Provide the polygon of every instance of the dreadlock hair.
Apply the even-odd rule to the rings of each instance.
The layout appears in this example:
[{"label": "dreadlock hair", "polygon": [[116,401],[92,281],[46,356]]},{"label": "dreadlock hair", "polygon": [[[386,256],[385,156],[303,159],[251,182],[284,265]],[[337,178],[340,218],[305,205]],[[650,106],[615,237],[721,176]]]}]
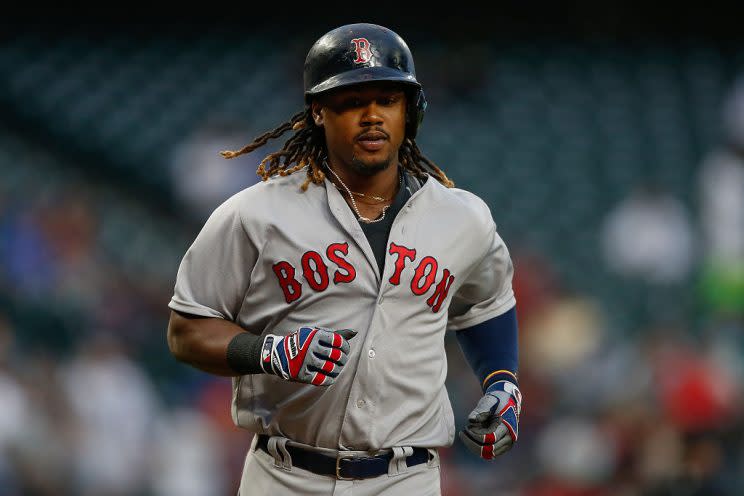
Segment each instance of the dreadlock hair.
[{"label": "dreadlock hair", "polygon": [[[265,182],[274,175],[287,176],[308,166],[306,181],[300,186],[303,191],[307,190],[309,183],[322,184],[325,178],[323,163],[327,153],[324,133],[321,127],[314,124],[309,106],[303,111],[294,115],[289,120],[278,127],[255,138],[253,142],[236,151],[224,151],[220,152],[224,158],[229,159],[248,153],[266,144],[269,140],[278,138],[290,130],[297,131],[284,144],[281,149],[266,156],[259,165],[256,172]],[[398,155],[400,166],[416,177],[422,179],[431,174],[441,183],[447,187],[454,187],[454,184],[439,167],[421,153],[414,139],[405,138]]]}]

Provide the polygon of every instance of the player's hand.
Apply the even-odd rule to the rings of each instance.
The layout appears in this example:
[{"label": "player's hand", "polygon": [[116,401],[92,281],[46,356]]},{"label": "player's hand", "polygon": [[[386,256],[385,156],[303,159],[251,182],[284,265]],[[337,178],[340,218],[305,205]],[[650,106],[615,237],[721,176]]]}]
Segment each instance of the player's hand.
[{"label": "player's hand", "polygon": [[468,449],[481,458],[489,460],[508,451],[516,441],[518,437],[518,425],[521,408],[521,394],[516,385],[507,381],[500,381],[490,385],[468,418],[468,426],[459,433],[459,437]]},{"label": "player's hand", "polygon": [[261,366],[265,373],[277,375],[288,381],[307,383],[319,386],[327,386],[333,384],[347,360],[350,349],[348,341],[356,335],[356,331],[349,329],[344,329],[335,331],[325,328],[308,326],[297,329],[286,336],[268,334],[264,339],[261,356]]}]

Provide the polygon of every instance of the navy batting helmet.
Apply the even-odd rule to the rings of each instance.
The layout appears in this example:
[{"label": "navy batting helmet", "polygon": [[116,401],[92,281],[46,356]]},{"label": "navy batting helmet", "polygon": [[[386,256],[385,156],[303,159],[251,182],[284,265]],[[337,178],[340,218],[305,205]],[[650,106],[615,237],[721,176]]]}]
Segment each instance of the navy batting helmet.
[{"label": "navy batting helmet", "polygon": [[332,89],[372,81],[391,81],[400,83],[410,87],[408,106],[406,133],[408,137],[414,138],[423,119],[427,104],[421,84],[416,79],[414,63],[411,52],[404,40],[396,33],[385,27],[368,23],[357,23],[342,26],[329,31],[314,43],[307,55],[304,67],[304,90],[306,103],[314,96]]}]

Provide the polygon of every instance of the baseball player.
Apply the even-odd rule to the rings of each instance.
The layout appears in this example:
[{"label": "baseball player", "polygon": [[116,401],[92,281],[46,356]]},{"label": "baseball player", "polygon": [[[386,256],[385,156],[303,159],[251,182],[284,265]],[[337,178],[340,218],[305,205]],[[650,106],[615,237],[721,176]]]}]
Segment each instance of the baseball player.
[{"label": "baseball player", "polygon": [[517,439],[521,399],[517,379],[517,327],[510,255],[483,200],[455,186],[443,171],[423,155],[414,140],[426,108],[425,94],[416,78],[412,54],[402,38],[384,26],[362,23],[341,26],[323,35],[308,51],[304,69],[305,109],[274,130],[259,137],[239,151],[222,152],[227,159],[249,152],[288,132],[294,132],[281,149],[265,158],[256,172],[264,180],[237,193],[215,209],[184,256],[177,274],[168,329],[168,346],[177,359],[210,373],[233,377],[232,416],[235,424],[256,434],[246,456],[239,491],[240,496],[282,494],[379,496],[383,495],[440,495],[439,448],[453,444],[456,424],[446,388],[445,331],[454,331],[484,393],[458,437],[478,456],[489,460],[507,451]]}]

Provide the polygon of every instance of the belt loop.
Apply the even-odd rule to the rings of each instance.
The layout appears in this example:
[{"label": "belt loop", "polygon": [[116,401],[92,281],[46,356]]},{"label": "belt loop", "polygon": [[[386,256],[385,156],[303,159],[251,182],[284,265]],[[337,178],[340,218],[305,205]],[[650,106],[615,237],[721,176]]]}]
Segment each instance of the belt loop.
[{"label": "belt loop", "polygon": [[269,452],[274,458],[274,465],[279,468],[289,471],[292,469],[292,460],[291,456],[285,447],[289,439],[278,436],[271,436],[268,440],[267,447]]},{"label": "belt loop", "polygon": [[429,455],[429,459],[426,465],[430,468],[440,467],[440,462],[439,451],[435,448],[428,448]]},{"label": "belt loop", "polygon": [[407,457],[413,455],[413,448],[408,446],[404,447],[392,447],[393,454],[388,467],[388,476],[394,476],[406,472],[408,468],[406,461]]}]

